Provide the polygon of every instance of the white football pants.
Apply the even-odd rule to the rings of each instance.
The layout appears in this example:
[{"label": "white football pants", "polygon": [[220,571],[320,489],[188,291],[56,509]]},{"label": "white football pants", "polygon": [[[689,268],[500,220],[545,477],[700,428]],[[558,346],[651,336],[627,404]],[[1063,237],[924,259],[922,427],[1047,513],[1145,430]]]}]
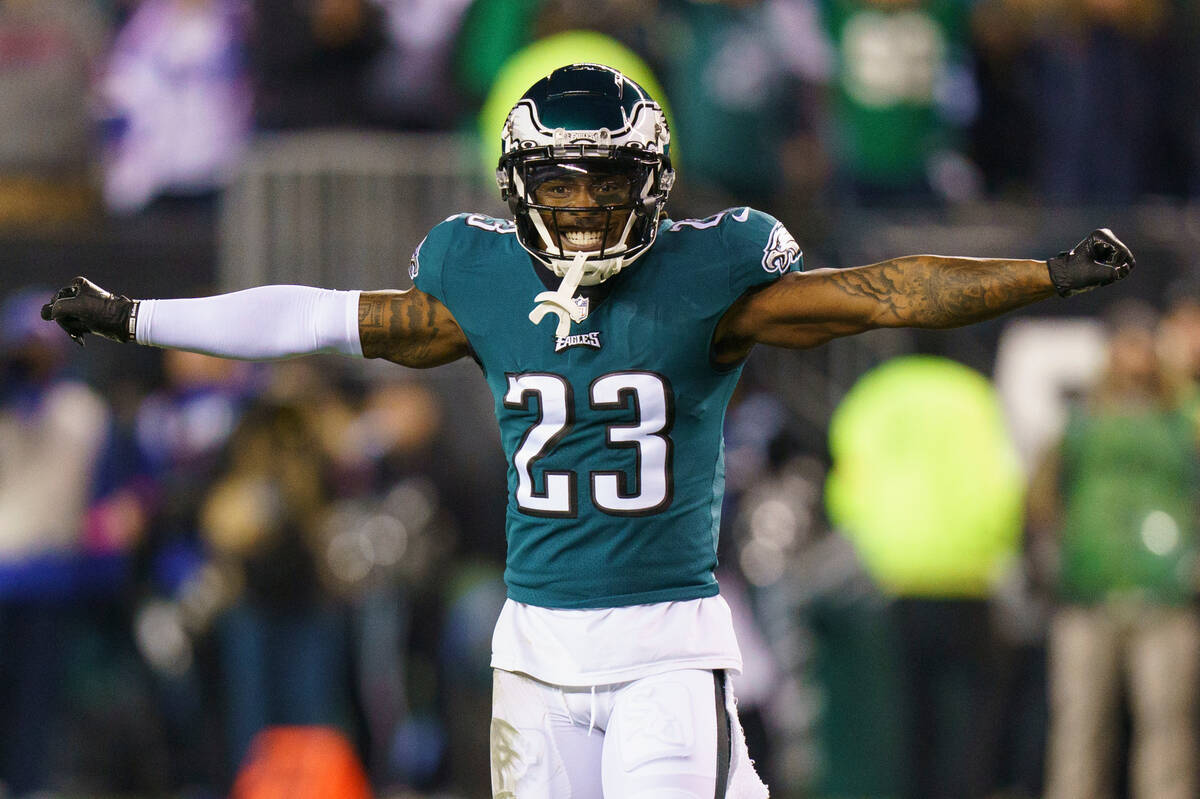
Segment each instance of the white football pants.
[{"label": "white football pants", "polygon": [[673,671],[629,682],[586,688],[554,686],[517,673],[494,670],[491,733],[491,776],[493,799],[765,799],[768,794],[749,759],[730,684],[724,673],[704,670]]}]

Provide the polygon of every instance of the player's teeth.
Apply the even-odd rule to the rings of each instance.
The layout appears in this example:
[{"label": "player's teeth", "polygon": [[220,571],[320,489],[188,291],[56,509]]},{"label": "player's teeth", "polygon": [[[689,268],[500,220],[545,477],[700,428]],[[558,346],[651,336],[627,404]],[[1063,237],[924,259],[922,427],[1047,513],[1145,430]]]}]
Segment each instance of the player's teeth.
[{"label": "player's teeth", "polygon": [[602,236],[601,232],[569,231],[562,234],[567,243],[577,246],[591,246],[600,244]]}]

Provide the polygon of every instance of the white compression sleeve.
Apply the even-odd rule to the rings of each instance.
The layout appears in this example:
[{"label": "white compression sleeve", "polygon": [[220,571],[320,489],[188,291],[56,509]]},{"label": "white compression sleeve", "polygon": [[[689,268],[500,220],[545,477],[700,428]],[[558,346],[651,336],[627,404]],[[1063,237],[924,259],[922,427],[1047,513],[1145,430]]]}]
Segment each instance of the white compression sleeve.
[{"label": "white compression sleeve", "polygon": [[309,354],[332,353],[362,357],[358,323],[359,291],[338,291],[291,285],[274,285],[205,298],[187,299],[141,300],[136,323],[136,341],[140,344],[188,350],[222,357],[246,360],[270,360]]}]

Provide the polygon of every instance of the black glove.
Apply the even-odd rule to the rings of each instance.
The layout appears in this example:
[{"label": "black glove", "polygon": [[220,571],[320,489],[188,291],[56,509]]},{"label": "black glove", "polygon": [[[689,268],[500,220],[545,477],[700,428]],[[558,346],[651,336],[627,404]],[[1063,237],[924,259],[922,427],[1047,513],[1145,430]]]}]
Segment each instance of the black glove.
[{"label": "black glove", "polygon": [[1094,231],[1072,249],[1048,260],[1049,274],[1058,294],[1063,297],[1076,294],[1109,284],[1125,277],[1135,267],[1135,261],[1130,250],[1106,227]]},{"label": "black glove", "polygon": [[124,296],[116,296],[83,277],[76,277],[66,286],[58,290],[47,304],[42,307],[41,315],[44,320],[52,320],[58,323],[72,339],[82,346],[84,333],[92,333],[120,342],[128,342],[134,340],[137,302]]}]

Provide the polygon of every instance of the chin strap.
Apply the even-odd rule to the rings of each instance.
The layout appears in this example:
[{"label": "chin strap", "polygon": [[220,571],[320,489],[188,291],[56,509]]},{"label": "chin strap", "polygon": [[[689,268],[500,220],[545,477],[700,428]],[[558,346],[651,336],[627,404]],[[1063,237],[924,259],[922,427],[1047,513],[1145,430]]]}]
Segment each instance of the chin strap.
[{"label": "chin strap", "polygon": [[537,305],[529,314],[529,320],[537,326],[547,314],[553,313],[559,316],[555,334],[559,338],[567,336],[572,322],[581,323],[585,317],[585,310],[576,304],[573,298],[583,276],[586,255],[580,251],[575,258],[557,290],[539,293],[534,299]]}]

